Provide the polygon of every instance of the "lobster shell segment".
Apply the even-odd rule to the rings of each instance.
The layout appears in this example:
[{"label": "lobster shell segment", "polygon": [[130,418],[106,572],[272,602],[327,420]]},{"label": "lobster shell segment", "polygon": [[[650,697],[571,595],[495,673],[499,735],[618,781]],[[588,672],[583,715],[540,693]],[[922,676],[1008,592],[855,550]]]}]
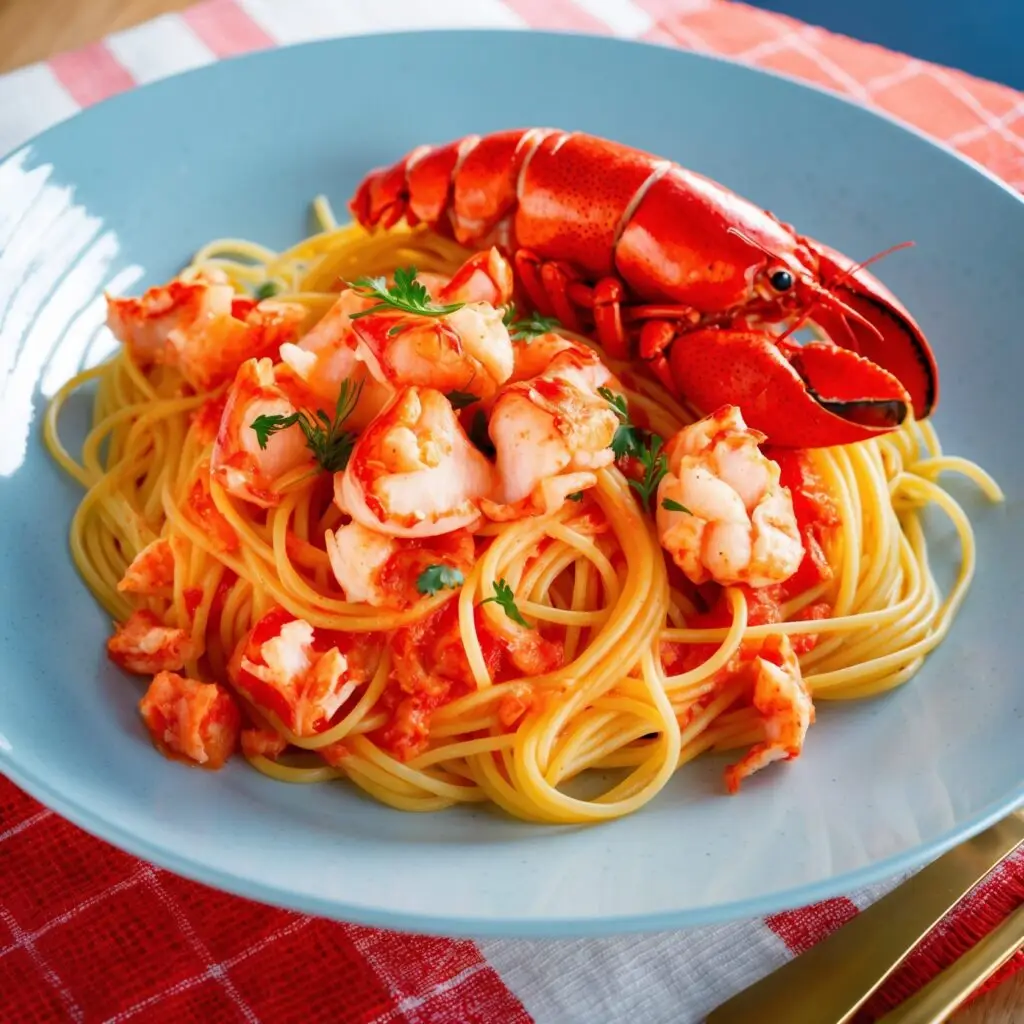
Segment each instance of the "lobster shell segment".
[{"label": "lobster shell segment", "polygon": [[642,152],[589,135],[556,133],[544,138],[522,171],[515,227],[516,244],[542,258],[567,263],[590,279],[612,274],[618,239],[646,188],[672,165]]}]

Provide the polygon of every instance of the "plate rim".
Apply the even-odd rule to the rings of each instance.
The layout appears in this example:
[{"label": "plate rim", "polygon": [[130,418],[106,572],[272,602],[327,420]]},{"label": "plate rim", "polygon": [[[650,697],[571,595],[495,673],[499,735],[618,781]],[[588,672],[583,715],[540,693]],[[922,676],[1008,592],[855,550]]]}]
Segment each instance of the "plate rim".
[{"label": "plate rim", "polygon": [[1024,806],[1024,781],[1009,797],[992,802],[972,818],[931,841],[854,870],[761,896],[701,907],[636,914],[603,914],[597,917],[568,917],[476,918],[384,909],[325,897],[307,896],[277,885],[214,867],[195,856],[180,854],[120,826],[103,813],[85,809],[65,798],[49,783],[19,769],[8,771],[6,754],[0,763],[5,775],[46,808],[119,849],[184,878],[253,902],[340,922],[418,934],[458,938],[577,939],[680,930],[753,919],[800,908],[887,881],[920,868]]},{"label": "plate rim", "polygon": [[[64,797],[52,783],[17,763],[10,748],[0,743],[0,772],[47,809],[119,849],[180,876],[241,898],[336,921],[421,934],[471,938],[593,938],[690,928],[754,918],[796,908],[882,882],[919,868],[1024,805],[1024,780],[971,817],[933,839],[854,870],[760,896],[700,907],[628,914],[604,913],[595,917],[470,917],[385,909],[332,898],[300,894],[283,886],[219,868],[203,860],[201,852],[182,853],[116,823],[103,803],[99,809]],[[185,69],[133,87],[73,113],[0,154],[0,166],[72,123],[125,103],[136,102],[135,95],[173,89],[177,79],[209,72],[218,66],[265,59],[274,53],[360,45],[365,38],[383,38],[421,45],[432,35],[488,37],[545,37],[600,46],[650,48],[671,52],[681,61],[714,62],[783,81],[841,103],[902,130],[962,164],[1023,206],[1024,195],[976,160],[891,113],[871,107],[832,88],[774,69],[762,68],[725,55],[688,50],[669,43],[566,30],[464,26],[364,32],[284,44],[218,59],[199,67]]]}]

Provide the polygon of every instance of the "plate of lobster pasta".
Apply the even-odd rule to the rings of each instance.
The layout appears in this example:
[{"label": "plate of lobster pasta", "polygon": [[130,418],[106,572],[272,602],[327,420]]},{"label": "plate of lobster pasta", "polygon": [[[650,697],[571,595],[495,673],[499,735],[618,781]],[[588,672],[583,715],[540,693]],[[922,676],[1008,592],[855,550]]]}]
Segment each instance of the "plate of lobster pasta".
[{"label": "plate of lobster pasta", "polygon": [[[911,131],[824,92],[730,63],[647,45],[540,33],[467,31],[382,35],[312,44],[224,62],[119,96],[47,132],[0,162],[0,357],[3,361],[0,770],[59,813],[130,852],[233,893],[341,919],[450,934],[589,935],[707,923],[804,904],[917,866],[1022,802],[1020,403],[1024,205],[996,179]],[[543,74],[497,76],[535,63]]]}]

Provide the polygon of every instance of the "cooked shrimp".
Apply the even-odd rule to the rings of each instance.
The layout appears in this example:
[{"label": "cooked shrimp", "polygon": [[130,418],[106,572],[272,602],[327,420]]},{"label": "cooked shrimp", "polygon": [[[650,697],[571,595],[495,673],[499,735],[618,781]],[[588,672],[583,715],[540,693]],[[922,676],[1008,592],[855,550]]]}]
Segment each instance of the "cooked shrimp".
[{"label": "cooked shrimp", "polygon": [[[343,381],[349,380],[353,386],[359,383],[366,377],[366,368],[356,357],[356,340],[352,331],[351,314],[372,308],[375,302],[352,289],[345,289],[319,322],[297,342],[283,344],[280,348],[280,359],[304,382],[316,399],[333,408]],[[376,407],[370,410],[366,420],[372,418],[389,393],[384,390]]]},{"label": "cooked shrimp", "polygon": [[259,438],[252,425],[261,416],[289,416],[296,412],[294,395],[281,386],[270,358],[246,361],[240,369],[230,389],[211,456],[211,474],[228,493],[263,507],[272,507],[280,501],[280,496],[272,488],[274,480],[286,472],[313,459],[299,425],[294,424],[269,436],[265,449],[260,447]]},{"label": "cooked shrimp", "polygon": [[472,526],[480,519],[480,500],[494,490],[494,470],[486,458],[470,443],[447,397],[430,388],[409,387],[402,389],[357,440],[346,469],[335,476],[335,502],[357,522],[374,531],[396,537],[430,537]]},{"label": "cooked shrimp", "polygon": [[568,495],[595,485],[595,471],[611,464],[615,458],[610,446],[619,422],[606,401],[565,379],[544,375],[508,386],[498,395],[489,420],[489,434],[495,446],[500,485],[498,499],[482,503],[487,516],[497,521],[550,512],[560,507]]},{"label": "cooked shrimp", "polygon": [[696,585],[712,580],[724,585],[745,583],[755,588],[785,581],[799,568],[804,552],[789,490],[779,485],[780,466],[763,455],[757,446],[765,436],[746,427],[738,407],[725,405],[715,413],[679,431],[666,446],[669,470],[659,485],[656,515],[661,544],[688,578]]},{"label": "cooked shrimp", "polygon": [[125,670],[140,675],[150,675],[164,671],[178,671],[193,654],[190,637],[186,630],[165,626],[152,611],[143,609],[133,612],[125,622],[115,626],[115,634],[108,640],[107,647],[110,659]]},{"label": "cooked shrimp", "polygon": [[368,528],[354,521],[333,532],[328,529],[325,534],[325,544],[333,572],[348,601],[355,602],[364,602],[378,607],[387,604],[388,596],[381,584],[381,571],[391,557],[398,549],[397,539]]},{"label": "cooked shrimp", "polygon": [[473,537],[468,531],[463,530],[424,540],[395,538],[367,528],[360,523],[353,521],[334,532],[327,530],[325,537],[326,548],[335,577],[349,601],[364,602],[377,607],[403,608],[415,602],[422,595],[417,586],[420,574],[433,565],[466,572],[471,567],[475,551]]},{"label": "cooked shrimp", "polygon": [[220,768],[235,749],[239,737],[240,713],[234,698],[227,689],[215,683],[206,683],[162,670],[156,675],[139,704],[139,710],[155,744],[162,752],[187,758],[209,769]]},{"label": "cooked shrimp", "polygon": [[608,387],[616,391],[622,391],[619,382],[593,349],[574,340],[555,333],[547,333],[514,345],[515,365],[510,382],[518,382],[542,375],[564,379],[583,389],[596,393],[599,387]]},{"label": "cooked shrimp", "polygon": [[108,327],[127,347],[134,360],[141,365],[158,363],[178,366],[185,380],[198,390],[208,390],[231,378],[245,359],[276,353],[281,344],[297,337],[306,310],[297,304],[267,301],[256,304],[238,300],[225,275],[215,270],[204,270],[187,281],[175,279],[164,286],[152,287],[139,298],[108,298]]},{"label": "cooked shrimp", "polygon": [[120,592],[148,596],[156,594],[172,586],[174,579],[174,555],[170,542],[167,538],[159,538],[146,545],[131,562],[117,587]]},{"label": "cooked shrimp", "polygon": [[[362,381],[368,363],[376,379],[366,381],[359,408],[354,415],[353,424],[358,430],[376,414],[397,385],[417,384],[451,391],[470,380],[482,365],[488,373],[502,373],[506,354],[510,365],[511,345],[502,346],[500,335],[487,319],[467,314],[457,317],[452,329],[458,333],[458,343],[464,342],[470,354],[462,356],[458,368],[446,365],[447,377],[455,376],[455,383],[429,379],[429,369],[417,361],[423,353],[428,359],[433,345],[440,344],[452,364],[452,341],[437,343],[428,338],[406,338],[395,347],[386,332],[396,325],[398,314],[386,310],[373,317],[352,321],[351,316],[379,305],[378,300],[352,288],[344,289],[326,315],[297,343],[281,345],[280,357],[322,401],[334,403],[342,380]],[[512,270],[506,259],[494,249],[472,255],[450,279],[438,274],[419,274],[417,278],[439,304],[465,303],[498,307],[508,302],[512,288]],[[359,342],[367,337],[371,339],[361,348]],[[498,335],[497,343],[488,334]]]},{"label": "cooked shrimp", "polygon": [[512,344],[500,311],[485,303],[471,303],[441,317],[406,315],[383,312],[353,321],[353,331],[358,341],[358,357],[366,363],[372,376],[378,381],[392,387],[411,385],[433,388],[442,392],[463,391],[484,399],[490,397],[511,374],[514,360]]},{"label": "cooked shrimp", "polygon": [[[473,303],[485,303],[495,308],[507,305],[511,298],[514,284],[512,267],[496,247],[478,252],[468,258],[455,272],[450,279],[435,291],[428,282],[424,282],[432,296],[442,305],[458,302]],[[424,275],[417,275],[421,281]]]},{"label": "cooked shrimp", "polygon": [[282,609],[275,609],[258,622],[232,658],[229,671],[232,680],[254,704],[277,715],[286,726],[299,736],[310,736],[326,727],[334,715],[355,691],[367,681],[375,667],[375,640],[370,634],[345,635],[316,630],[305,620],[295,618]]},{"label": "cooked shrimp", "polygon": [[775,761],[796,758],[801,753],[808,728],[815,720],[814,705],[803,678],[799,663],[788,638],[776,633],[765,640],[749,669],[753,674],[753,704],[763,718],[766,740],[752,748],[741,760],[726,770],[726,785],[729,793],[735,793],[744,779]]}]

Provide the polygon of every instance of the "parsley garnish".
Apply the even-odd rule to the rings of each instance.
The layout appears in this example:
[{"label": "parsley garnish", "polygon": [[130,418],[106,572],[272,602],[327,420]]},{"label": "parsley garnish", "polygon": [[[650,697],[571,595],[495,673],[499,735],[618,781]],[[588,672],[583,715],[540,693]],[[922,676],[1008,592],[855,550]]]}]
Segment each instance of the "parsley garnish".
[{"label": "parsley garnish", "polygon": [[568,500],[575,502],[581,502],[584,496],[582,491],[578,491],[567,495]]},{"label": "parsley garnish", "polygon": [[495,457],[496,450],[489,436],[487,417],[482,409],[478,409],[474,415],[468,433],[469,440],[480,452],[489,457]]},{"label": "parsley garnish", "polygon": [[262,301],[270,298],[278,294],[279,290],[278,284],[272,280],[268,280],[257,287],[254,293],[254,298],[258,301]]},{"label": "parsley garnish", "polygon": [[643,480],[628,479],[628,483],[639,495],[644,508],[649,511],[651,496],[656,493],[658,485],[668,470],[666,455],[662,450],[663,440],[658,434],[650,434],[648,446],[639,448],[634,454],[644,470]]},{"label": "parsley garnish", "polygon": [[692,512],[685,506],[671,498],[666,498],[661,501],[661,506],[664,510],[679,512],[692,515]]},{"label": "parsley garnish", "polygon": [[545,317],[538,314],[533,314],[527,317],[518,317],[514,303],[509,303],[503,318],[503,322],[508,329],[512,341],[523,341],[527,343],[534,337],[553,332],[563,326],[558,320],[552,317]]},{"label": "parsley garnish", "polygon": [[639,462],[644,472],[642,480],[629,478],[627,482],[638,494],[645,510],[650,511],[650,500],[668,469],[666,456],[662,449],[664,442],[659,435],[641,429],[631,422],[625,397],[601,386],[597,391],[611,406],[620,422],[611,444],[616,460],[631,457]]},{"label": "parsley garnish", "polygon": [[445,396],[451,404],[453,409],[458,410],[465,408],[480,400],[479,396],[472,393],[456,390],[449,392]]},{"label": "parsley garnish", "polygon": [[623,396],[612,391],[606,387],[599,387],[598,394],[610,404],[620,422],[612,441],[611,446],[617,460],[630,456],[639,457],[638,453],[644,446],[640,430],[631,423],[626,400]]},{"label": "parsley garnish", "polygon": [[419,593],[429,596],[434,596],[440,589],[456,589],[464,584],[464,575],[459,569],[441,564],[432,564],[419,575],[416,585]]},{"label": "parsley garnish", "polygon": [[[394,284],[388,286],[385,277],[363,277],[348,284],[365,297],[378,300],[377,304],[370,308],[349,315],[354,320],[387,309],[420,316],[437,317],[446,315],[461,308],[466,304],[461,302],[438,306],[431,299],[425,286],[416,280],[417,270],[414,266],[394,270]],[[389,335],[400,333],[405,328],[399,324],[389,330]]]},{"label": "parsley garnish", "polygon": [[340,430],[342,424],[355,408],[362,389],[362,383],[352,387],[347,380],[342,383],[337,402],[333,421],[321,408],[312,416],[301,410],[288,416],[274,415],[260,415],[251,424],[251,428],[256,434],[261,449],[265,449],[270,436],[297,423],[305,436],[307,445],[325,472],[338,472],[346,467],[356,440],[355,432]]},{"label": "parsley garnish", "polygon": [[532,628],[519,611],[515,603],[513,592],[503,577],[494,583],[495,595],[480,602],[481,606],[490,602],[494,602],[500,605],[508,618],[527,628]]}]

